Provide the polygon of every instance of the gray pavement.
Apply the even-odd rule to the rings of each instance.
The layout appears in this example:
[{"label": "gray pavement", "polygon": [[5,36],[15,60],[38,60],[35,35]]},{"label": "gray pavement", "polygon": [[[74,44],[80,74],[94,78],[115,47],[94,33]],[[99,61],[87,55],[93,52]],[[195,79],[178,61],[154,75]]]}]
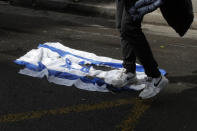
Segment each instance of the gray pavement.
[{"label": "gray pavement", "polygon": [[[112,0],[10,0],[12,5],[16,5],[28,7],[38,9],[42,8],[41,9],[45,8],[46,9],[59,11],[61,12],[72,13],[88,16],[98,17],[114,19],[115,17],[115,10],[116,10],[115,6],[115,2]],[[168,25],[167,23],[160,12],[159,8],[158,10],[155,11],[146,15],[145,16],[143,20],[144,23],[160,25]],[[195,6],[196,8],[196,0],[193,0],[194,14],[194,20],[191,26],[192,29],[197,29],[197,12]]]},{"label": "gray pavement", "polygon": [[81,90],[74,87],[70,87],[62,86],[51,83],[44,79],[39,79],[21,75],[17,73],[21,67],[12,63],[15,59],[23,55],[28,51],[37,47],[39,43],[50,42],[60,42],[69,47],[94,53],[98,55],[121,59],[119,33],[114,27],[114,20],[92,17],[88,17],[48,11],[30,9],[5,5],[0,5],[0,73],[1,71],[0,80],[0,131],[95,131],[112,131],[116,130],[141,131],[197,131],[196,125],[197,117],[197,65],[197,30],[190,30],[184,38],[179,38],[177,34],[171,29],[167,27],[143,24],[143,29],[150,43],[155,56],[161,68],[167,71],[170,82],[169,86],[158,96],[153,99],[145,101],[138,99],[139,92],[130,91],[126,91],[115,94],[108,93],[92,92]]}]

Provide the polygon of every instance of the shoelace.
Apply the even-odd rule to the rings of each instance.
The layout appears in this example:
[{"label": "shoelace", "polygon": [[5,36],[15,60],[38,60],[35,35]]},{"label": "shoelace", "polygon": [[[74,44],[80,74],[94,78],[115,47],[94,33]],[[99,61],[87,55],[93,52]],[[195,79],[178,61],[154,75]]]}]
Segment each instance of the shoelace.
[{"label": "shoelace", "polygon": [[152,83],[151,82],[153,78],[151,77],[147,77],[143,78],[145,79],[145,84],[146,84],[145,88],[148,89]]},{"label": "shoelace", "polygon": [[145,81],[150,82],[151,82],[153,78],[151,77],[145,77]]}]

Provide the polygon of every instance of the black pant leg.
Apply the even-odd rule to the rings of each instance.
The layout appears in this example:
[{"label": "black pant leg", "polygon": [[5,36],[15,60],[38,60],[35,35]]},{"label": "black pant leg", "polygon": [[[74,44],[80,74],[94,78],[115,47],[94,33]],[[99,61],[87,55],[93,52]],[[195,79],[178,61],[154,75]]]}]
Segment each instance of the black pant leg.
[{"label": "black pant leg", "polygon": [[124,0],[115,0],[116,4],[116,29],[117,27],[120,31],[122,18],[124,5]]},{"label": "black pant leg", "polygon": [[123,66],[126,70],[128,72],[135,73],[136,71],[136,56],[133,50],[133,48],[129,42],[123,38],[121,38],[121,46],[122,52],[123,62]]},{"label": "black pant leg", "polygon": [[[132,49],[132,48],[128,41],[123,38],[121,38],[121,45],[123,60],[123,67],[128,70],[126,71],[129,72],[135,73],[136,71],[136,57],[133,50]],[[121,34],[121,32],[122,23],[124,23],[125,13],[125,0],[116,0],[116,9],[117,7],[116,14],[116,26],[119,30]]]},{"label": "black pant leg", "polygon": [[135,71],[134,68],[134,64],[136,61],[136,57],[138,58],[140,62],[143,66],[145,70],[146,75],[152,77],[158,77],[160,76],[160,72],[158,69],[158,65],[154,58],[148,42],[143,32],[142,33],[141,24],[142,20],[139,20],[134,22],[131,17],[128,11],[131,6],[134,5],[134,4],[136,0],[131,1],[129,0],[124,0],[124,12],[122,17],[121,26],[120,33],[121,31],[121,42],[123,54],[123,65],[124,67],[132,72]]}]

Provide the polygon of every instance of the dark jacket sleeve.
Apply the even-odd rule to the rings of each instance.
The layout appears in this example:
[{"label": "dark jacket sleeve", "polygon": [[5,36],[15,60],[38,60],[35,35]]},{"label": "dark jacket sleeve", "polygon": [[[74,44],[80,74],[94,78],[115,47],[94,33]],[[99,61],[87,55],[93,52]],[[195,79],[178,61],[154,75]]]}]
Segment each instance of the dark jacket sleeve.
[{"label": "dark jacket sleeve", "polygon": [[191,25],[193,21],[194,17],[193,11],[192,2],[191,0],[166,0],[163,6],[161,7],[160,8],[161,11],[163,16],[167,22],[180,36],[185,36],[183,35],[187,32]]},{"label": "dark jacket sleeve", "polygon": [[[194,18],[192,2],[191,0],[165,0],[164,4],[160,7],[160,9],[162,13],[163,16],[169,25],[170,26],[181,36],[185,36],[184,35],[188,30],[190,27],[192,23]],[[116,0],[116,27],[120,29],[121,25],[122,17],[124,9],[124,5],[123,1],[125,0]]]}]

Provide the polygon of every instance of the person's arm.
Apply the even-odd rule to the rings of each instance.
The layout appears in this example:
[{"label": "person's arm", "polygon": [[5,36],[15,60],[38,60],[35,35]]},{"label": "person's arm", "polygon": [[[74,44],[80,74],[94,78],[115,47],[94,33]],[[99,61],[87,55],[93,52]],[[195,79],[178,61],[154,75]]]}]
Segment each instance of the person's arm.
[{"label": "person's arm", "polygon": [[133,20],[140,19],[145,15],[148,13],[152,12],[161,6],[164,2],[164,0],[138,0],[133,7],[131,7],[129,11],[131,15],[133,18]]}]

